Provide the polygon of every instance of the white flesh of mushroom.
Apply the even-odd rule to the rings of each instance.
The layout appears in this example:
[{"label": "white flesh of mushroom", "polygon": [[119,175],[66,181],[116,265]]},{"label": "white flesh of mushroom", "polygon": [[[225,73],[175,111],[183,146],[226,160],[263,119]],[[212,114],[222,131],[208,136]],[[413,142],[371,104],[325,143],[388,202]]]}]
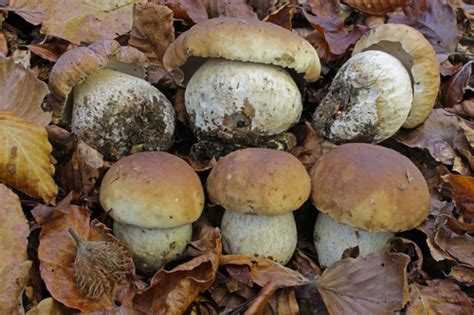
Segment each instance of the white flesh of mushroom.
[{"label": "white flesh of mushroom", "polygon": [[246,256],[268,258],[285,265],[291,258],[296,248],[297,240],[297,230],[295,220],[292,213],[274,216],[244,215],[232,211],[226,210],[222,219],[221,225],[223,248],[227,253]]},{"label": "white flesh of mushroom", "polygon": [[360,256],[364,256],[370,253],[384,248],[390,238],[394,236],[394,233],[388,232],[369,232],[351,227],[347,225],[337,223],[334,219],[325,214],[320,212],[317,218],[314,230],[314,241],[321,267],[327,267],[340,260],[342,255],[346,249],[358,246]]}]

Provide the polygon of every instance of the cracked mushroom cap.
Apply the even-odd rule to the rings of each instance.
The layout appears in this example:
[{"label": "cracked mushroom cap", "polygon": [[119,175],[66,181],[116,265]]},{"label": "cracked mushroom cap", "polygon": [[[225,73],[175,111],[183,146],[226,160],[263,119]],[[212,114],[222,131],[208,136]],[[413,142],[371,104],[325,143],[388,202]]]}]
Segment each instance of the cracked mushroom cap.
[{"label": "cracked mushroom cap", "polygon": [[90,76],[101,69],[108,68],[141,78],[145,75],[145,67],[148,63],[147,57],[140,51],[132,47],[122,47],[119,43],[114,40],[100,40],[86,47],[79,47],[71,50],[63,54],[54,65],[49,76],[49,86],[51,93],[48,103],[48,110],[53,112],[53,122],[58,123],[62,120],[64,111],[70,95],[74,87],[84,81]]},{"label": "cracked mushroom cap", "polygon": [[411,229],[419,225],[428,216],[430,204],[430,198],[428,186],[422,174],[410,160],[396,151],[383,147],[370,144],[354,143],[341,145],[323,155],[321,159],[316,163],[311,171],[312,185],[311,199],[318,210],[327,214],[340,223],[368,231],[386,231],[397,232]]},{"label": "cracked mushroom cap", "polygon": [[303,73],[306,81],[314,81],[318,79],[320,74],[320,62],[316,51],[310,43],[298,35],[272,23],[234,17],[219,17],[198,23],[189,30],[181,35],[169,46],[164,55],[163,62],[166,69],[174,74],[178,82],[182,82],[183,78],[178,75],[180,67],[184,65],[190,57],[217,58],[246,62],[269,64],[292,69],[299,73]]},{"label": "cracked mushroom cap", "polygon": [[296,210],[308,199],[311,188],[310,178],[301,162],[295,157],[289,153],[276,150],[259,148],[249,148],[233,152],[218,161],[210,173],[207,182],[207,188],[211,201],[228,210],[243,214],[249,214],[270,216],[283,214]]},{"label": "cracked mushroom cap", "polygon": [[413,101],[411,111],[403,126],[406,128],[413,128],[421,124],[429,115],[435,103],[440,84],[440,70],[435,51],[432,46],[420,32],[409,26],[401,24],[385,24],[365,34],[356,44],[353,51],[353,55],[369,50],[379,50],[390,54],[397,58],[405,67],[410,75],[413,89]]},{"label": "cracked mushroom cap", "polygon": [[196,221],[202,213],[204,205],[204,193],[199,177],[192,168],[183,160],[171,154],[164,152],[143,152],[128,156],[113,164],[102,180],[100,192],[100,202],[103,209],[115,220],[121,223],[144,228],[173,228]]}]

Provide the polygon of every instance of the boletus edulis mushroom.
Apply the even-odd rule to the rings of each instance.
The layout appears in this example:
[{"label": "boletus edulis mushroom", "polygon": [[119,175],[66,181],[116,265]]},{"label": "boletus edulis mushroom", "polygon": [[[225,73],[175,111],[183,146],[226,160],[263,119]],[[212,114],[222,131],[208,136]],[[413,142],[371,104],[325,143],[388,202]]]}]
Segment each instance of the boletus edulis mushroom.
[{"label": "boletus edulis mushroom", "polygon": [[168,48],[164,55],[163,62],[166,69],[177,75],[179,81],[183,81],[181,67],[187,77],[192,76],[187,84],[185,92],[185,105],[192,129],[199,139],[216,139],[220,141],[256,145],[286,131],[298,121],[302,112],[302,101],[300,92],[295,82],[286,69],[290,69],[302,74],[307,81],[316,81],[320,73],[320,65],[317,53],[310,43],[295,33],[274,24],[253,19],[246,19],[234,17],[220,17],[201,22],[182,34]]},{"label": "boletus edulis mushroom", "polygon": [[100,191],[100,202],[102,207],[114,220],[113,231],[115,236],[128,247],[138,268],[146,272],[153,272],[166,263],[181,255],[192,236],[192,223],[197,220],[203,211],[204,203],[204,193],[199,177],[185,161],[171,154],[164,152],[141,152],[126,157],[113,164],[104,177]]},{"label": "boletus edulis mushroom", "polygon": [[311,171],[312,188],[311,199],[316,208],[321,212],[318,216],[314,231],[314,242],[318,253],[319,261],[322,266],[327,266],[339,260],[345,249],[358,246],[361,255],[365,255],[373,251],[383,248],[387,240],[396,233],[414,228],[421,224],[428,215],[430,206],[430,198],[428,186],[422,174],[414,164],[407,158],[394,150],[372,144],[354,143],[341,145],[324,154],[313,167]]},{"label": "boletus edulis mushroom", "polygon": [[289,153],[271,149],[257,148],[248,148],[233,152],[220,159],[211,171],[207,180],[207,189],[212,202],[226,209],[221,224],[223,247],[226,253],[268,258],[285,265],[290,260],[296,247],[297,239],[297,232],[295,220],[292,211],[296,210],[308,199],[311,188],[310,178],[301,162]]}]

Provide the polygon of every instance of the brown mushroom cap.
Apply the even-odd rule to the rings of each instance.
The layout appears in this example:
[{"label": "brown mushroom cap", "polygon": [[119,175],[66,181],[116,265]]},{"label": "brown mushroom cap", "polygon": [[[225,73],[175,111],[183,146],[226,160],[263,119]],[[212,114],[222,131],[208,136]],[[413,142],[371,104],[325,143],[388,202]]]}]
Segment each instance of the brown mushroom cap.
[{"label": "brown mushroom cap", "polygon": [[296,210],[308,199],[311,189],[310,178],[301,162],[289,153],[276,150],[259,148],[249,148],[232,152],[217,162],[207,180],[207,188],[211,201],[223,207],[228,210],[244,214],[264,215],[268,216],[284,214]]},{"label": "brown mushroom cap", "polygon": [[185,161],[171,154],[164,152],[142,152],[125,157],[113,165],[106,174],[102,182],[100,193],[100,202],[104,210],[109,213],[112,218],[122,223],[144,228],[173,228],[196,221],[201,214],[204,206],[204,193],[199,177]]},{"label": "brown mushroom cap", "polygon": [[[48,103],[48,110],[53,112],[53,122],[58,123],[62,118],[66,103],[73,88],[82,82],[86,80],[89,76],[97,71],[106,67],[132,75],[144,77],[145,72],[144,67],[148,62],[147,57],[140,51],[132,47],[121,47],[119,43],[113,40],[100,40],[86,47],[79,47],[71,50],[63,54],[54,65],[49,76],[49,86],[51,93]],[[130,67],[125,66],[130,64]]]},{"label": "brown mushroom cap", "polygon": [[353,55],[368,50],[379,50],[390,54],[400,60],[407,70],[411,77],[413,89],[413,101],[411,111],[403,126],[406,128],[413,128],[421,124],[429,115],[435,103],[440,84],[440,70],[435,51],[432,46],[420,32],[409,26],[401,24],[385,24],[365,34],[356,44],[353,51]]},{"label": "brown mushroom cap", "polygon": [[[320,73],[320,62],[316,51],[310,43],[298,35],[272,23],[254,20],[232,17],[221,17],[207,20],[197,24],[177,38],[167,49],[163,58],[163,64],[167,70],[176,73],[179,67],[185,64],[189,57],[220,58],[248,62],[270,64],[293,69],[299,73],[304,73],[305,80],[312,81],[318,80]],[[177,77],[177,81],[182,81],[182,78]]]},{"label": "brown mushroom cap", "polygon": [[311,171],[312,185],[312,200],[317,209],[329,215],[338,222],[369,231],[388,231],[395,232],[407,230],[418,226],[428,216],[430,204],[430,197],[427,184],[423,176],[416,166],[407,158],[396,151],[383,147],[370,144],[354,143],[339,146],[325,154],[314,166]]}]

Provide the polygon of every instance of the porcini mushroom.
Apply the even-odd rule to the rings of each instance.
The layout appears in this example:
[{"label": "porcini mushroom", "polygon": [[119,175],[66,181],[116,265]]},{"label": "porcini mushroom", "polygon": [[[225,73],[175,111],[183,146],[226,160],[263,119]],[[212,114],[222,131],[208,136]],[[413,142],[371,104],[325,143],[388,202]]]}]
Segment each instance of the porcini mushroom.
[{"label": "porcini mushroom", "polygon": [[249,148],[232,152],[217,162],[211,171],[207,180],[207,188],[210,200],[226,209],[221,224],[223,247],[226,252],[254,257],[263,257],[271,259],[282,264],[286,264],[292,256],[297,244],[297,235],[296,224],[292,212],[300,207],[308,198],[311,190],[309,177],[303,165],[291,154],[277,150],[258,148]]},{"label": "porcini mushroom", "polygon": [[141,152],[123,158],[114,164],[105,175],[101,185],[100,194],[100,202],[102,207],[114,220],[113,231],[116,237],[130,249],[137,267],[146,272],[152,272],[181,254],[192,237],[192,230],[191,223],[197,220],[201,214],[204,206],[204,192],[199,178],[192,168],[183,160],[171,154],[164,152]]},{"label": "porcini mushroom", "polygon": [[[299,73],[303,73],[306,80],[313,81],[318,79],[320,72],[320,65],[318,56],[311,44],[298,35],[272,23],[233,17],[221,17],[201,22],[182,34],[168,48],[164,55],[163,61],[165,68],[173,73],[179,73],[180,67],[186,70],[197,63],[202,64],[188,82],[185,93],[185,107],[193,130],[199,139],[216,139],[254,145],[276,135],[281,134],[297,122],[301,116],[302,104],[301,95],[296,84],[285,68],[291,69]],[[183,77],[179,74],[177,80],[183,82]]]},{"label": "porcini mushroom", "polygon": [[[365,142],[378,143],[392,136],[400,127],[413,128],[422,123],[429,115],[434,105],[440,84],[439,66],[434,49],[421,33],[408,26],[399,24],[384,24],[364,35],[356,44],[352,56],[341,68],[332,83],[328,93],[316,110],[313,119],[313,124],[318,131],[330,140],[337,143],[352,142]],[[407,91],[407,85],[410,85],[410,92]]]},{"label": "porcini mushroom", "polygon": [[415,228],[428,216],[430,204],[430,198],[428,186],[422,174],[410,160],[396,151],[383,147],[371,144],[354,143],[341,145],[323,155],[311,170],[312,189],[311,198],[314,205],[323,215],[318,216],[314,232],[314,240],[321,266],[327,266],[340,259],[344,250],[350,247],[359,246],[361,255],[365,255],[384,246],[386,241],[395,233]]},{"label": "porcini mushroom", "polygon": [[79,47],[71,50],[62,55],[53,67],[49,79],[49,85],[52,92],[49,101],[49,109],[53,111],[53,121],[57,123],[71,119],[71,130],[82,137],[84,141],[102,153],[107,160],[117,160],[130,153],[141,151],[166,150],[171,146],[175,127],[175,114],[172,105],[160,91],[143,79],[147,62],[146,56],[133,47],[121,47],[118,42],[111,40],[101,40],[87,47]]}]

